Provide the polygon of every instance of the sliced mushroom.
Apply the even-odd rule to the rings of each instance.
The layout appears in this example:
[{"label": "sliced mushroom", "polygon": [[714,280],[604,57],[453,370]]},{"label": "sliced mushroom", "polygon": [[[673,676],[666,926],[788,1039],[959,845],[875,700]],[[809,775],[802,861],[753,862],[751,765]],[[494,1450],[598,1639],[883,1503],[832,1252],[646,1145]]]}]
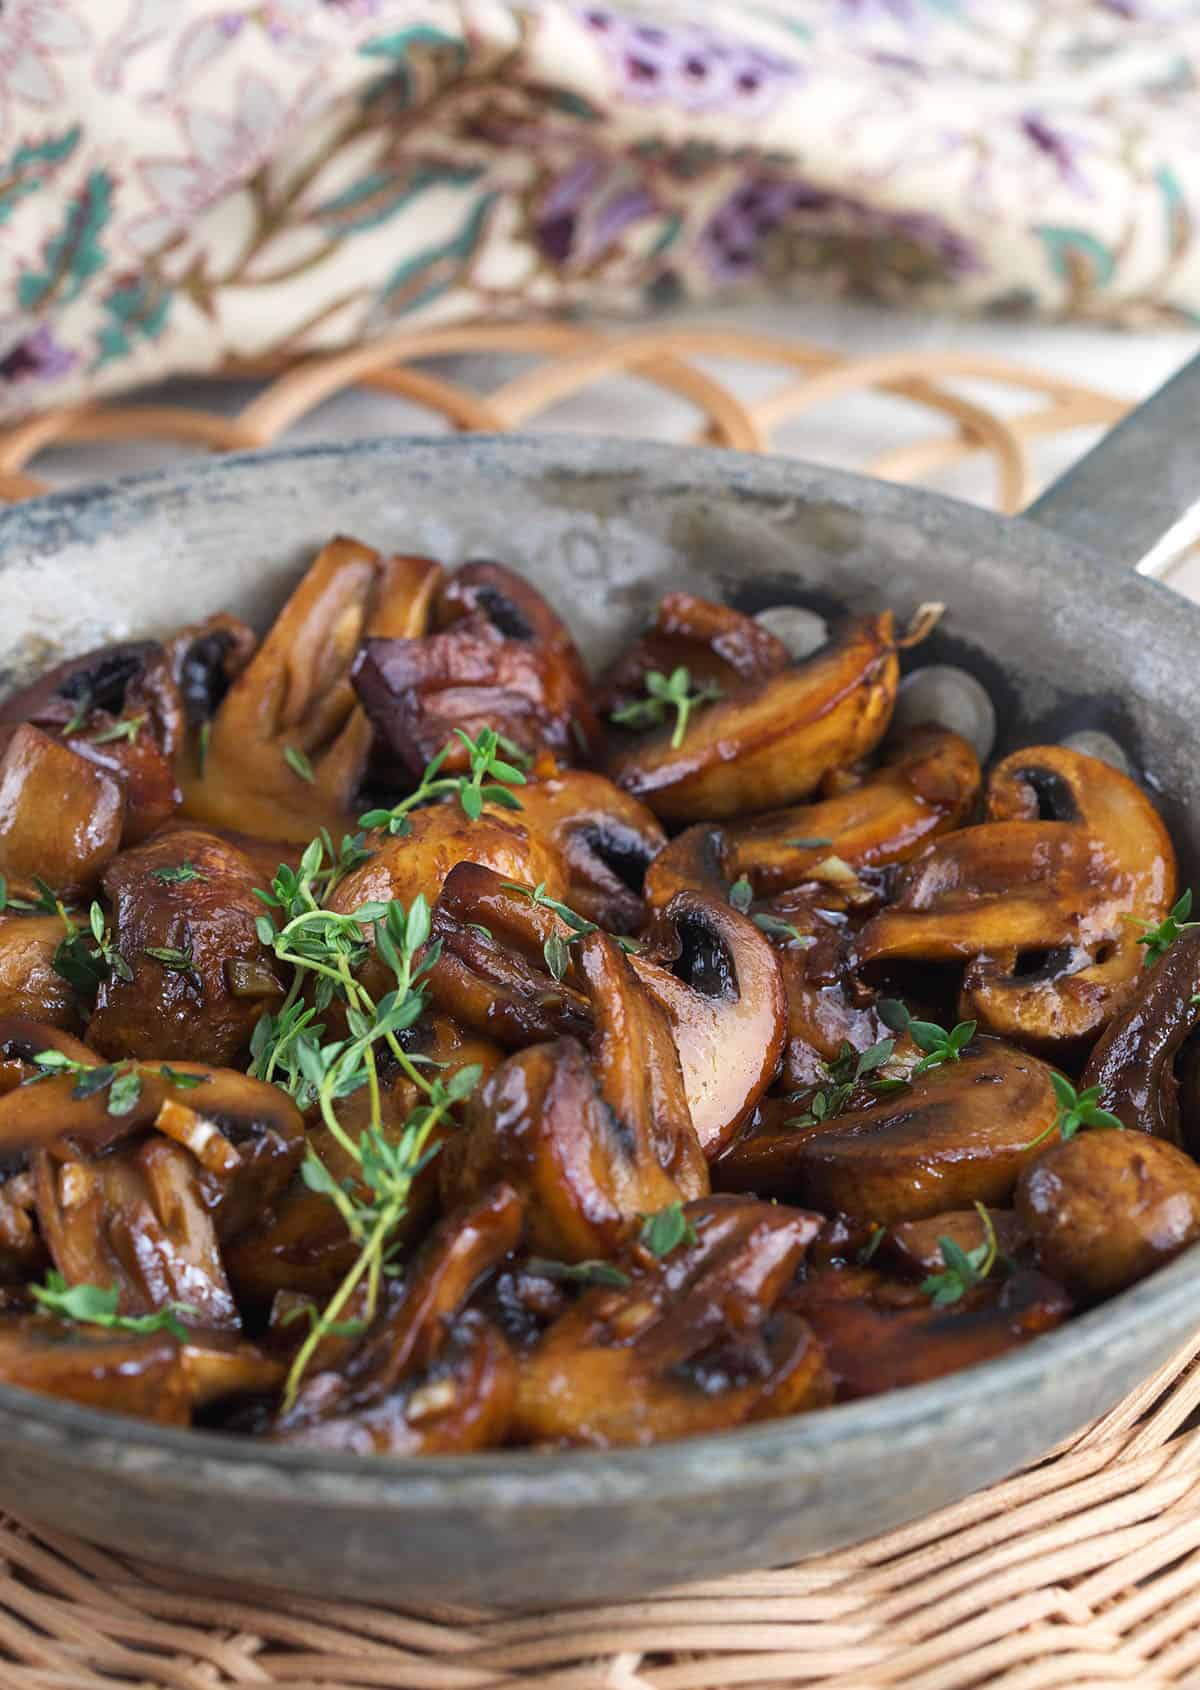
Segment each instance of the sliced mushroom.
[{"label": "sliced mushroom", "polygon": [[846,1046],[861,1054],[888,1035],[874,1006],[874,994],[864,990],[851,971],[853,935],[841,913],[823,909],[812,903],[790,903],[786,920],[812,942],[779,944],[775,947],[787,1004],[787,1032],[780,1077],[783,1086],[795,1091],[825,1083],[827,1064],[834,1061]]},{"label": "sliced mushroom", "polygon": [[[904,1222],[888,1230],[879,1242],[871,1257],[874,1265],[893,1269],[902,1274],[918,1278],[941,1273],[947,1266],[940,1241],[948,1236],[965,1253],[989,1245],[987,1230],[978,1209],[970,1208],[942,1213],[919,1220]],[[1000,1255],[1012,1260],[1027,1242],[1028,1232],[1021,1218],[1011,1210],[993,1209],[988,1211],[988,1224],[995,1236]]]},{"label": "sliced mushroom", "polygon": [[1126,1008],[1110,1023],[1090,1054],[1080,1088],[1100,1087],[1098,1105],[1121,1119],[1126,1127],[1182,1145],[1184,1136],[1179,1103],[1180,1085],[1174,1068],[1183,1046],[1200,1025],[1200,930],[1183,932],[1152,969],[1144,971]]},{"label": "sliced mushroom", "polygon": [[446,1218],[435,1231],[399,1295],[386,1306],[339,1369],[307,1378],[293,1407],[279,1415],[273,1436],[290,1444],[368,1454],[418,1455],[486,1448],[502,1442],[509,1428],[516,1387],[516,1364],[501,1334],[480,1315],[464,1308],[476,1288],[516,1246],[521,1230],[521,1202],[513,1190],[500,1185],[477,1203]]},{"label": "sliced mushroom", "polygon": [[75,992],[54,967],[55,954],[64,937],[64,925],[57,915],[0,914],[0,1018],[19,1017],[71,1031],[79,1031],[79,1013]]},{"label": "sliced mushroom", "polygon": [[1083,1302],[1100,1300],[1128,1287],[1174,1257],[1200,1237],[1200,1167],[1178,1147],[1138,1132],[1097,1129],[1084,1131],[1044,1152],[1022,1175],[1017,1188],[1016,1211],[1029,1231],[1039,1265]]},{"label": "sliced mushroom", "polygon": [[127,807],[124,792],[115,779],[59,740],[26,723],[12,729],[0,759],[0,867],[11,892],[28,892],[37,876],[62,896],[90,892],[119,846]]},{"label": "sliced mushroom", "polygon": [[966,960],[999,951],[1091,945],[1110,929],[1112,866],[1101,846],[1082,830],[1051,822],[1029,820],[986,823],[954,833],[931,846],[899,874],[892,903],[865,926],[855,947],[859,965],[906,960],[943,961]]},{"label": "sliced mushroom", "polygon": [[994,769],[988,783],[988,813],[1000,823],[1050,814],[1068,829],[1095,841],[1104,863],[1091,912],[1076,942],[1063,954],[1053,954],[1060,941],[1049,933],[1027,939],[1018,938],[981,956],[963,979],[962,1012],[993,1032],[1040,1048],[1093,1038],[1131,997],[1145,956],[1136,939],[1143,927],[1160,923],[1175,901],[1177,872],[1174,849],[1162,821],[1141,789],[1127,776],[1105,762],[1061,746],[1040,746],[1010,755]]},{"label": "sliced mushroom", "polygon": [[28,722],[112,776],[125,796],[122,843],[135,844],[175,812],[181,798],[173,765],[184,738],[185,711],[163,647],[152,641],[106,646],[66,661],[0,705],[0,724]]},{"label": "sliced mushroom", "polygon": [[812,793],[828,770],[853,762],[873,749],[885,732],[895,704],[898,670],[893,618],[888,612],[854,621],[839,641],[810,658],[763,681],[749,683],[695,713],[677,750],[671,744],[674,723],[613,750],[606,771],[669,824],[726,819],[793,803]]},{"label": "sliced mushroom", "polygon": [[180,1354],[189,1400],[194,1409],[204,1409],[216,1404],[249,1397],[256,1398],[275,1394],[283,1383],[285,1368],[279,1359],[267,1355],[257,1346],[225,1331],[189,1332]]},{"label": "sliced mushroom", "polygon": [[687,1205],[684,1213],[696,1236],[659,1259],[635,1245],[617,1261],[631,1281],[626,1289],[599,1287],[586,1291],[520,1361],[514,1437],[529,1443],[605,1447],[646,1444],[683,1435],[709,1432],[825,1405],[832,1393],[822,1354],[805,1322],[780,1311],[779,1302],[820,1225],[819,1217],[765,1203],[713,1197]]},{"label": "sliced mushroom", "polygon": [[646,675],[654,670],[668,675],[679,666],[686,667],[694,684],[714,686],[724,692],[746,682],[763,681],[787,668],[792,660],[788,647],[758,621],[727,606],[684,592],[673,592],[660,599],[654,621],[627,652],[612,665],[599,682],[600,708],[606,716],[644,697]]},{"label": "sliced mushroom", "polygon": [[172,1304],[186,1305],[200,1325],[237,1330],[241,1323],[222,1263],[212,1220],[204,1205],[197,1164],[184,1149],[164,1138],[154,1135],[94,1157],[61,1161],[39,1151],[34,1160],[38,1220],[55,1266],[70,1285],[119,1286],[121,1313],[141,1316]]},{"label": "sliced mushroom", "polygon": [[196,731],[212,720],[237,676],[246,668],[258,646],[258,637],[248,624],[227,613],[218,613],[200,623],[182,627],[166,644],[167,661],[181,699],[189,728]]},{"label": "sliced mushroom", "polygon": [[264,909],[254,890],[263,883],[253,862],[235,846],[203,828],[174,829],[116,857],[105,871],[102,890],[114,909],[115,943],[133,978],[126,980],[115,973],[101,984],[87,1039],[97,1049],[112,1056],[203,1061],[220,1068],[245,1063],[253,1030],[263,1014],[278,1007],[287,987],[272,953],[259,941],[255,924]]},{"label": "sliced mushroom", "polygon": [[335,887],[327,907],[347,915],[366,902],[398,900],[407,907],[420,892],[433,904],[451,870],[459,863],[470,862],[493,870],[503,879],[532,887],[543,883],[547,895],[564,900],[568,884],[565,868],[556,852],[517,820],[487,813],[472,823],[455,803],[441,803],[412,813],[410,833],[399,837],[373,831],[366,835],[364,848],[372,852],[369,860],[345,876]]},{"label": "sliced mushroom", "polygon": [[171,1425],[186,1425],[190,1418],[189,1393],[178,1340],[165,1330],[143,1335],[109,1331],[92,1326],[77,1326],[38,1315],[1,1314],[0,1319],[0,1382],[87,1406],[137,1416]]},{"label": "sliced mushroom", "polygon": [[802,1126],[776,1122],[735,1142],[713,1167],[714,1184],[719,1188],[767,1194],[887,1225],[917,1219],[973,1204],[1007,1206],[1022,1168],[1038,1153],[1033,1142],[1055,1127],[1059,1112],[1048,1065],[995,1039],[979,1038],[962,1057],[914,1078],[906,1091],[816,1125]]},{"label": "sliced mushroom", "polygon": [[815,1273],[791,1290],[785,1305],[809,1323],[824,1351],[841,1400],[860,1398],[938,1378],[1000,1355],[1060,1325],[1071,1312],[1072,1304],[1060,1285],[1043,1274],[1025,1268],[1008,1275],[994,1273],[955,1303],[943,1306],[932,1302],[915,1284],[888,1279],[872,1269],[834,1268]]},{"label": "sliced mushroom", "polygon": [[692,1124],[707,1157],[714,1157],[752,1112],[774,1076],[783,1050],[786,1026],[786,1004],[776,952],[755,925],[724,902],[692,892],[681,892],[668,904],[646,935],[644,951],[630,956],[630,966],[668,1017],[679,1057]]},{"label": "sliced mushroom", "polygon": [[190,816],[216,825],[235,827],[264,838],[307,842],[323,824],[339,832],[352,808],[371,747],[372,727],[356,703],[349,673],[365,633],[421,632],[440,571],[428,559],[386,559],[353,539],[337,538],[323,548],[246,667],[236,676],[215,716],[202,771],[194,768],[185,783],[185,803]]},{"label": "sliced mushroom", "polygon": [[830,856],[854,869],[877,868],[909,860],[933,837],[962,826],[976,805],[981,779],[977,756],[965,738],[934,726],[915,729],[894,746],[878,769],[833,796],[715,828],[703,822],[679,835],[655,860],[647,876],[647,898],[659,905],[684,886],[705,886],[719,893],[744,875],[758,897],[768,897],[817,877]]},{"label": "sliced mushroom", "polygon": [[433,912],[432,939],[441,952],[424,977],[429,1004],[471,1030],[511,1050],[564,1035],[587,1038],[593,1023],[586,992],[549,974],[543,949],[554,938],[565,944],[572,932],[553,910],[526,897],[496,871],[472,862],[460,862],[447,876]]},{"label": "sliced mushroom", "polygon": [[652,811],[601,775],[583,770],[556,770],[541,774],[520,790],[523,823],[538,837],[546,840],[562,855],[568,878],[566,901],[580,915],[613,933],[637,932],[647,919],[642,887],[648,870],[667,840]]},{"label": "sliced mushroom", "polygon": [[468,751],[455,737],[455,729],[476,738],[483,727],[494,729],[529,756],[548,749],[564,763],[589,752],[599,737],[583,663],[567,628],[535,589],[501,564],[479,562],[466,564],[449,579],[438,598],[435,615],[440,631],[423,638],[367,639],[354,668],[354,684],[365,709],[399,766],[416,778],[430,759],[449,745],[445,770],[465,769]]}]

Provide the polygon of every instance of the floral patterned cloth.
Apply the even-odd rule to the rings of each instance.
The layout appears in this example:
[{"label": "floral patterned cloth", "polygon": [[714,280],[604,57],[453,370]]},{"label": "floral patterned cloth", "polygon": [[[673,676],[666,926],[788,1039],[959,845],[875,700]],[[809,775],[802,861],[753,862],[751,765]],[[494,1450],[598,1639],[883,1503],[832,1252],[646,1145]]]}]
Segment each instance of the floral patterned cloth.
[{"label": "floral patterned cloth", "polygon": [[1199,0],[512,0],[5,0],[0,16],[0,403],[4,415],[227,360],[337,347],[397,324],[653,306],[735,288],[825,285],[1124,323],[1200,320]]}]

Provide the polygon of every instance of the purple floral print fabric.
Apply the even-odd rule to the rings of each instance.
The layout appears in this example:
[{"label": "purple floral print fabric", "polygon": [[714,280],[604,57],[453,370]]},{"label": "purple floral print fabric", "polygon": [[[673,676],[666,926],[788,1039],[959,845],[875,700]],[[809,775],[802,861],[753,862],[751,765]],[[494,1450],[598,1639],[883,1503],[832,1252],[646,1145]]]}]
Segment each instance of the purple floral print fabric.
[{"label": "purple floral print fabric", "polygon": [[395,325],[646,308],[748,288],[828,288],[1129,324],[1200,321],[1199,0],[341,0],[6,0],[0,13],[0,410],[6,416],[238,357],[282,356],[340,347]]}]

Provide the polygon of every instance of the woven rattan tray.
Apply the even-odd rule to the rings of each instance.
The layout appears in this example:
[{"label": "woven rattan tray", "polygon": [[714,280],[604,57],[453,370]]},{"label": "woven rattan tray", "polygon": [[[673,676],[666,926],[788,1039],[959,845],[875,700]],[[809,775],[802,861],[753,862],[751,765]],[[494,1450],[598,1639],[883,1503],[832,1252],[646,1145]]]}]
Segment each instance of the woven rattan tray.
[{"label": "woven rattan tray", "polygon": [[[1146,1690],[1200,1683],[1200,1450],[1200,1338],[1109,1416],[1031,1471],[899,1532],[800,1566],[667,1591],[638,1602],[516,1617],[443,1609],[356,1607],[221,1588],[132,1563],[11,1519],[0,1521],[0,1690],[222,1690],[234,1686],[288,1686],[292,1690],[484,1690],[733,1690],[737,1687],[822,1686],[829,1690],[962,1690],[985,1685],[1021,1690],[1125,1684]],[[688,400],[698,413],[697,438],[764,451],[795,418],[875,389],[936,412],[934,432],[862,466],[899,480],[927,479],[972,454],[987,453],[995,466],[995,504],[1016,511],[1035,490],[1037,440],[1120,417],[1123,400],[999,361],[944,354],[848,360],[814,346],[720,331],[683,330],[616,338],[571,325],[404,334],[285,371],[231,370],[258,388],[232,415],[226,388],[213,386],[211,407],[126,402],[48,413],[0,434],[0,496],[15,499],[40,491],[38,455],[69,444],[166,439],[194,449],[237,449],[274,443],[329,397],[358,384],[418,404],[461,430],[529,428],[552,407],[616,375],[635,375]],[[780,385],[751,401],[712,368],[742,365],[777,371]],[[523,354],[529,367],[482,390],[479,354]],[[1005,391],[1003,410],[976,397],[981,382]],[[1013,393],[1035,402],[1013,410]]]}]

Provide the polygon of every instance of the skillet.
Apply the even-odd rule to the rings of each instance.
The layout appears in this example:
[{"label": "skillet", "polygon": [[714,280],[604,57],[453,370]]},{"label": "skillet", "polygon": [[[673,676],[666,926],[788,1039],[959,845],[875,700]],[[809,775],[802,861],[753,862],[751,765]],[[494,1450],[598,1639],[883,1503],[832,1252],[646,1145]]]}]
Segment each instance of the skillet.
[{"label": "skillet", "polygon": [[[1188,368],[1020,519],[1001,519],[942,497],[802,464],[717,451],[562,438],[391,439],[248,454],[43,498],[0,514],[0,693],[59,658],[107,640],[154,634],[227,607],[264,626],[307,561],[334,530],[451,561],[497,554],[522,569],[566,616],[589,657],[603,662],[669,588],[689,588],[754,612],[783,603],[830,611],[945,601],[944,623],[911,664],[948,663],[971,670],[989,691],[998,719],[997,751],[1093,729],[1114,737],[1151,791],[1179,847],[1185,886],[1200,866],[1200,757],[1196,752],[1200,610],[1147,577],[1200,528],[1200,362]],[[787,1421],[641,1450],[541,1454],[517,1451],[411,1461],[318,1454],[155,1426],[0,1387],[0,1503],[23,1517],[198,1574],[338,1598],[532,1607],[640,1594],[652,1587],[831,1550],[910,1520],[1032,1461],[1117,1402],[1200,1326],[1200,1245],[1120,1297],[1008,1356],[945,1379]]]}]

